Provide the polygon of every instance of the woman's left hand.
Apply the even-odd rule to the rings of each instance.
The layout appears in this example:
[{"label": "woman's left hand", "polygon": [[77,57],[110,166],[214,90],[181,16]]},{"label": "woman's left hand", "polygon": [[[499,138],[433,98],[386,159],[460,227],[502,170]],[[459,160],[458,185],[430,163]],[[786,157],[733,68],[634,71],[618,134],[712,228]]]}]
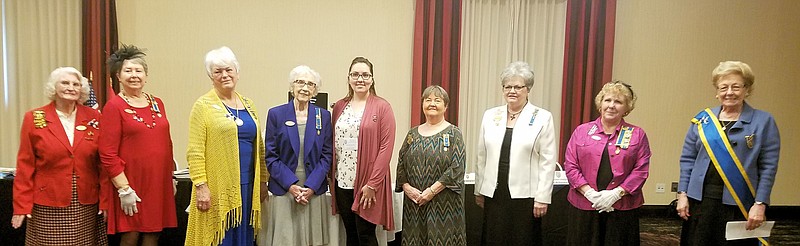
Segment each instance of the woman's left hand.
[{"label": "woman's left hand", "polygon": [[103,221],[107,221],[107,211],[105,210],[99,210],[98,213],[99,216],[100,214],[103,218]]},{"label": "woman's left hand", "polygon": [[746,230],[753,230],[761,226],[766,219],[765,216],[765,209],[766,205],[762,204],[755,204],[750,208],[749,213],[748,212],[749,217],[746,224]]},{"label": "woman's left hand", "polygon": [[430,188],[426,188],[418,198],[417,202],[419,206],[422,206],[432,200],[435,195],[432,191],[432,189]]},{"label": "woman's left hand", "polygon": [[376,201],[375,191],[368,186],[369,185],[364,185],[361,189],[362,194],[359,203],[361,205],[362,209],[368,209],[372,207]]},{"label": "woman's left hand", "polygon": [[534,202],[534,204],[533,213],[535,218],[540,218],[544,216],[547,212],[548,204],[541,203],[537,202]]}]

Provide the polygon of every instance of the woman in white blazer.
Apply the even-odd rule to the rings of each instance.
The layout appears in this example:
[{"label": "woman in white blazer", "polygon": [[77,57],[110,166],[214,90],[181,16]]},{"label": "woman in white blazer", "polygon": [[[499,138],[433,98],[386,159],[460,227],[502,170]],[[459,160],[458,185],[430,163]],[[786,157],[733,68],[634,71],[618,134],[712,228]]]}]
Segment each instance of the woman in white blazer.
[{"label": "woman in white blazer", "polygon": [[533,72],[527,63],[519,61],[508,65],[501,75],[502,91],[507,104],[489,109],[484,114],[481,126],[477,150],[475,195],[476,203],[484,209],[483,238],[482,245],[541,245],[541,217],[545,215],[551,200],[552,185],[557,152],[552,114],[548,111],[528,103],[528,95],[534,83]]}]

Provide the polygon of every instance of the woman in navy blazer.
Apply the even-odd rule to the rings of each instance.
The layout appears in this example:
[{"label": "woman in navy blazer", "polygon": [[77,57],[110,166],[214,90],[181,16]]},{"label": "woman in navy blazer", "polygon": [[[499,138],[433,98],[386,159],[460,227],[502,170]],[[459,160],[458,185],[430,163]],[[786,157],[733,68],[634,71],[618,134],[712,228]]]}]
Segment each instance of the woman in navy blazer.
[{"label": "woman in navy blazer", "polygon": [[[316,95],[322,83],[319,74],[307,66],[302,65],[295,68],[290,72],[289,81],[293,99],[287,103],[270,109],[268,113],[265,138],[267,168],[271,175],[269,182],[269,191],[275,196],[270,203],[266,241],[259,243],[269,245],[316,245],[328,243],[327,233],[322,232],[327,228],[327,216],[329,205],[327,199],[317,197],[326,192],[328,188],[326,179],[332,159],[332,141],[331,114],[325,109],[319,108],[309,101]],[[287,221],[291,221],[291,225],[285,225]]]}]

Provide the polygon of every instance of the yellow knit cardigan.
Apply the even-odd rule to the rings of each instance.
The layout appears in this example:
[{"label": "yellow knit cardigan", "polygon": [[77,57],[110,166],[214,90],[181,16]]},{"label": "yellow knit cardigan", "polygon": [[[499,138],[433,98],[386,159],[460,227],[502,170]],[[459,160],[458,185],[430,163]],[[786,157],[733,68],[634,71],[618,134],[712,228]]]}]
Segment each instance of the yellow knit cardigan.
[{"label": "yellow knit cardigan", "polygon": [[[194,184],[206,182],[211,194],[211,208],[205,212],[198,211],[196,204],[196,187],[192,187],[187,233],[185,245],[219,245],[224,237],[226,230],[240,225],[242,221],[242,203],[240,187],[238,132],[236,124],[225,115],[229,113],[213,89],[195,101],[190,114],[190,127],[187,157],[191,179]],[[256,173],[253,188],[252,210],[250,221],[256,234],[261,227],[261,211],[260,184],[267,181],[269,176],[264,158],[265,150],[260,129],[255,140],[255,160],[257,164],[254,169]],[[251,100],[237,94],[257,125],[260,126],[254,106]]]}]

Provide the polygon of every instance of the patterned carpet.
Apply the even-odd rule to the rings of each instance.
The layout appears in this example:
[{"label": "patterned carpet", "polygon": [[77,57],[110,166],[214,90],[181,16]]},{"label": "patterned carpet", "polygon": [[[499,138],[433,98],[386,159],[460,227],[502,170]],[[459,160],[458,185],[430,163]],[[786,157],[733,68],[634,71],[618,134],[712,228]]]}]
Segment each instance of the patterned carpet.
[{"label": "patterned carpet", "polygon": [[[640,221],[641,241],[643,246],[668,246],[679,245],[680,241],[681,219],[650,216],[643,216]],[[800,245],[800,220],[788,219],[783,220],[777,220],[772,232],[772,236],[768,239],[771,245]]]}]

